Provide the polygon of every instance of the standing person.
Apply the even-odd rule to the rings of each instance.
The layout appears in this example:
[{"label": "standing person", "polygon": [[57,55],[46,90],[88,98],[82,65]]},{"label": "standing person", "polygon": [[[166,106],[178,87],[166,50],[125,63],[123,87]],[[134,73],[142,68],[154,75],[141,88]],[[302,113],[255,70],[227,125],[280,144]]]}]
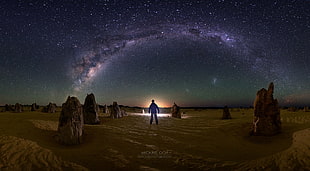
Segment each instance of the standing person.
[{"label": "standing person", "polygon": [[156,105],[153,99],[152,102],[149,108],[149,113],[151,113],[151,117],[150,124],[152,124],[153,120],[153,115],[154,115],[157,126],[158,124],[157,113],[159,113],[159,106],[158,108],[157,103]]}]

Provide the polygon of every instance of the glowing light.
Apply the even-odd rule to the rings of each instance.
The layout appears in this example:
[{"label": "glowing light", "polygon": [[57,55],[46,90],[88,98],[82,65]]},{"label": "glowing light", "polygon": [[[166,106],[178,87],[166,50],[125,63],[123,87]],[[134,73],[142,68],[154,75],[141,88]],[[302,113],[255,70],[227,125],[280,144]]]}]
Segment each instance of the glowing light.
[{"label": "glowing light", "polygon": [[[142,116],[146,116],[150,117],[152,115],[149,113],[129,113],[129,115]],[[158,112],[157,117],[171,117],[171,114],[169,113],[159,113]]]},{"label": "glowing light", "polygon": [[94,77],[95,75],[95,68],[90,68],[87,76],[90,77]]},{"label": "glowing light", "polygon": [[135,40],[131,40],[129,41],[128,41],[126,45],[128,46],[133,45],[137,42]]},{"label": "glowing light", "polygon": [[157,107],[162,108],[171,107],[173,103],[174,102],[170,102],[170,103],[165,100],[161,99],[163,98],[157,97],[153,97],[155,98],[147,98],[142,106],[148,108],[150,106],[151,102],[151,100],[155,100],[155,103],[159,106]]}]

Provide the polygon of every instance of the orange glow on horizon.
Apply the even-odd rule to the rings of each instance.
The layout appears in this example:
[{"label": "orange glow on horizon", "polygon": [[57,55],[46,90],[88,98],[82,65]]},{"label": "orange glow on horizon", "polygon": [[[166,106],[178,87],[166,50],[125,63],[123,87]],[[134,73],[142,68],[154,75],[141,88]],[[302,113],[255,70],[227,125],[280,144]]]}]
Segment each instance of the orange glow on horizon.
[{"label": "orange glow on horizon", "polygon": [[[158,98],[154,98],[154,102],[158,105],[159,108],[163,108],[170,107],[173,105],[169,103],[164,100],[162,100]],[[148,108],[150,106],[152,98],[151,98],[145,102],[143,106],[144,107]]]}]

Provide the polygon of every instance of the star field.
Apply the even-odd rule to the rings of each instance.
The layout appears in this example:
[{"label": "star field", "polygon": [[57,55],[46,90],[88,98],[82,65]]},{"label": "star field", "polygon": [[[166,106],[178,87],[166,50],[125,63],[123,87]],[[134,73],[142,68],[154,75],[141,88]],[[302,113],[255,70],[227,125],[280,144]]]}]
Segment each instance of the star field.
[{"label": "star field", "polygon": [[46,104],[51,101],[61,105],[68,95],[76,95],[82,102],[87,93],[93,92],[99,104],[111,104],[114,100],[124,105],[139,106],[147,106],[152,98],[162,106],[170,106],[175,102],[182,106],[247,106],[252,105],[256,92],[273,81],[275,85],[275,98],[278,98],[280,105],[309,105],[310,97],[310,48],[310,0],[277,1],[228,1],[224,0],[212,1],[116,1],[108,0],[92,2],[42,0],[44,1],[0,1],[0,36],[0,66],[0,104],[13,103],[17,102],[27,104],[33,103]]}]

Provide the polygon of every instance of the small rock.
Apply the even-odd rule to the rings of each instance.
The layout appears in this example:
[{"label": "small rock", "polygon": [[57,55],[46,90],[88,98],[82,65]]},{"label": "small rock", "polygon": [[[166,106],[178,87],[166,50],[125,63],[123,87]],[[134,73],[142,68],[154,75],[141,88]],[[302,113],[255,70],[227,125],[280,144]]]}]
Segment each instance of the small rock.
[{"label": "small rock", "polygon": [[16,103],[15,106],[15,112],[17,113],[21,113],[22,111],[22,105],[18,103]]},{"label": "small rock", "polygon": [[37,104],[35,103],[34,102],[31,106],[31,111],[36,111],[37,109]]},{"label": "small rock", "polygon": [[171,110],[172,115],[170,116],[177,118],[181,118],[181,113],[179,105],[178,107],[174,102],[174,104],[171,109]]},{"label": "small rock", "polygon": [[108,106],[106,105],[104,105],[104,113],[108,114],[109,112]]},{"label": "small rock", "polygon": [[232,119],[229,109],[226,105],[223,109],[223,115],[222,117],[223,121],[225,119]]},{"label": "small rock", "polygon": [[42,112],[49,113],[55,113],[56,111],[57,105],[55,103],[51,103],[51,101],[47,106],[43,108]]},{"label": "small rock", "polygon": [[12,105],[10,105],[6,104],[5,107],[5,111],[15,111],[15,108],[14,110]]},{"label": "small rock", "polygon": [[114,119],[117,118],[121,118],[122,116],[121,110],[118,104],[116,103],[118,102],[113,102],[113,105],[112,105],[110,117]]},{"label": "small rock", "polygon": [[293,107],[289,107],[288,110],[288,111],[292,112],[296,112],[298,109],[296,107],[292,106]]}]

